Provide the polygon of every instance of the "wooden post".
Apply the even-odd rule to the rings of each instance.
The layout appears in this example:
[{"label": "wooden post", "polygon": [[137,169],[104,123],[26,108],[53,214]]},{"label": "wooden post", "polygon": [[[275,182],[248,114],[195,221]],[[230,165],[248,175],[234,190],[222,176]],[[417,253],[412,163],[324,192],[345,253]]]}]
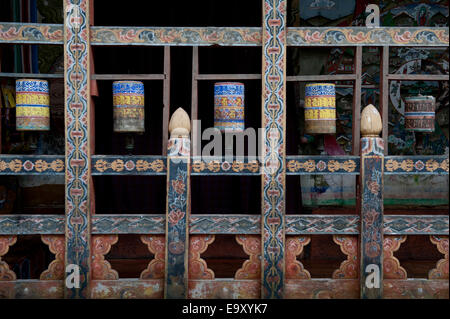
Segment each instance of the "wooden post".
[{"label": "wooden post", "polygon": [[286,109],[286,12],[287,0],[263,0],[263,22],[262,31],[263,35],[262,48],[263,57],[262,68],[262,127],[264,131],[262,150],[262,207],[261,211],[262,217],[261,229],[262,241],[262,253],[261,272],[262,298],[278,299],[283,298],[283,294],[285,271],[285,147]]},{"label": "wooden post", "polygon": [[190,140],[189,136],[190,130],[190,120],[188,115],[182,108],[178,108],[173,114],[169,123],[170,138],[168,142],[167,167],[167,186],[166,219],[165,272],[165,282],[164,297],[168,299],[180,299],[187,298],[188,294],[188,258],[189,228],[190,198]]},{"label": "wooden post", "polygon": [[[65,234],[66,238],[65,253],[65,267],[71,271],[65,273],[66,278],[65,293],[65,298],[90,298],[90,288],[90,195],[90,123],[90,84],[89,69],[90,65],[89,34],[89,0],[64,0],[64,20],[65,110],[66,149],[65,158],[65,205],[66,223]],[[79,280],[75,274],[79,274]]]},{"label": "wooden post", "polygon": [[360,175],[361,223],[360,240],[361,258],[360,281],[360,296],[364,299],[377,299],[382,298],[383,294],[383,186],[384,154],[384,140],[378,136],[382,130],[382,123],[380,115],[376,108],[372,105],[368,105],[364,109],[361,115],[361,171]]}]

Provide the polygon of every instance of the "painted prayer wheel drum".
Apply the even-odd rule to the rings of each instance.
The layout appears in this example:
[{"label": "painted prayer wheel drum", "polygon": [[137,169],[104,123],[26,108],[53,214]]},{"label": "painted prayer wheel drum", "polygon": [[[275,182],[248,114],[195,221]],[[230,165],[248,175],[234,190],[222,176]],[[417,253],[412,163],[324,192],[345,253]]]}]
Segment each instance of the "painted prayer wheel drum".
[{"label": "painted prayer wheel drum", "polygon": [[50,130],[50,118],[49,95],[49,86],[48,81],[36,79],[21,79],[16,81],[16,129],[19,131],[46,131]]},{"label": "painted prayer wheel drum", "polygon": [[113,104],[114,132],[144,132],[145,130],[144,95],[144,84],[139,81],[115,81],[113,84]]},{"label": "painted prayer wheel drum", "polygon": [[319,83],[311,83],[306,85],[305,92],[305,133],[314,134],[332,134],[336,133],[336,117],[335,94],[335,84]]},{"label": "painted prayer wheel drum", "polygon": [[244,111],[244,84],[236,82],[217,82],[214,87],[214,109],[215,113],[214,120],[214,127],[219,129],[222,132],[241,132],[245,130]]},{"label": "painted prayer wheel drum", "polygon": [[418,95],[420,96],[405,97],[405,128],[407,131],[424,132],[434,132],[435,112],[435,98],[432,96],[426,96]]}]

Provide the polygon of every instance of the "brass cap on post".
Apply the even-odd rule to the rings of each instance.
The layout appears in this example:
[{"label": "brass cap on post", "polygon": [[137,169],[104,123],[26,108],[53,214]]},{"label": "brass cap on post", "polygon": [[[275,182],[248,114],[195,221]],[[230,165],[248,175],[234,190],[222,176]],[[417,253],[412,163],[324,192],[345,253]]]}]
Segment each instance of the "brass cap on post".
[{"label": "brass cap on post", "polygon": [[382,130],[382,122],[380,114],[376,108],[372,104],[368,104],[363,110],[361,114],[361,121],[360,125],[361,133],[363,137],[379,137]]},{"label": "brass cap on post", "polygon": [[185,112],[183,108],[179,107],[172,115],[170,120],[169,123],[169,127],[170,137],[173,138],[178,138],[176,137],[185,138],[189,138],[190,130],[190,120],[189,115]]}]

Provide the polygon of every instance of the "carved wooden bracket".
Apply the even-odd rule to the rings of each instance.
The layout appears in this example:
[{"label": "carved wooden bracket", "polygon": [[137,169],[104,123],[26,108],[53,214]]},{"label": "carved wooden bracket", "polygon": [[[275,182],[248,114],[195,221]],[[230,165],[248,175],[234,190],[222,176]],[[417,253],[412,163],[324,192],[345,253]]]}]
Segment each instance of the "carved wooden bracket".
[{"label": "carved wooden bracket", "polygon": [[384,279],[407,279],[407,273],[405,269],[401,266],[399,260],[394,256],[394,252],[398,250],[401,244],[406,241],[407,237],[406,235],[402,236],[385,236],[383,244],[384,255],[383,264],[383,275]]},{"label": "carved wooden bracket", "polygon": [[16,280],[16,275],[14,271],[10,270],[9,265],[5,262],[1,260],[1,257],[5,255],[8,251],[10,246],[14,245],[15,244],[17,240],[17,236],[13,236],[8,235],[4,236],[0,236],[0,281],[9,281]]},{"label": "carved wooden bracket", "polygon": [[215,276],[213,271],[207,267],[207,262],[200,257],[201,253],[205,252],[210,244],[214,242],[216,236],[212,235],[194,235],[190,236],[189,257],[189,267],[188,265],[189,273],[189,279],[214,279]]},{"label": "carved wooden bracket", "polygon": [[359,273],[358,248],[358,240],[357,236],[333,235],[333,241],[340,246],[341,251],[346,255],[347,255],[347,259],[341,263],[340,268],[334,271],[332,277],[334,279],[358,279]]},{"label": "carved wooden bracket", "polygon": [[111,268],[111,265],[104,257],[110,250],[113,244],[117,243],[118,239],[118,235],[93,235],[92,238],[92,252],[93,256],[92,269],[92,280],[115,280],[119,279],[118,272]]},{"label": "carved wooden bracket", "polygon": [[440,253],[444,254],[444,259],[439,260],[436,265],[436,268],[430,270],[429,275],[428,274],[429,279],[449,279],[449,236],[441,236],[431,235],[430,238],[431,242],[436,245]]},{"label": "carved wooden bracket", "polygon": [[150,252],[154,254],[154,259],[149,263],[147,268],[140,274],[140,279],[164,279],[165,263],[165,235],[142,235],[140,238],[143,243],[146,244]]},{"label": "carved wooden bracket", "polygon": [[237,271],[235,275],[235,279],[261,279],[261,236],[257,235],[236,235],[236,240],[243,248],[245,253],[249,255],[249,259],[244,262],[241,268]]},{"label": "carved wooden bracket", "polygon": [[48,269],[41,273],[40,280],[64,280],[65,270],[64,260],[65,248],[65,235],[41,235],[42,241],[49,246],[49,250],[55,255],[55,259],[49,264]]},{"label": "carved wooden bracket", "polygon": [[286,279],[311,279],[310,273],[306,270],[301,262],[295,258],[302,253],[304,247],[309,244],[311,240],[310,236],[290,236],[286,238]]}]

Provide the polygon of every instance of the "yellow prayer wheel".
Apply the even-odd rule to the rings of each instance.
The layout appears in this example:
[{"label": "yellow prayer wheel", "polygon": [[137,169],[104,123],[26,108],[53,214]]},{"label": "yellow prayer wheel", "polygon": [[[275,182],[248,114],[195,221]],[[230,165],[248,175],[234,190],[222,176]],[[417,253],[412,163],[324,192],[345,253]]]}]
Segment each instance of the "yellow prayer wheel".
[{"label": "yellow prayer wheel", "polygon": [[48,81],[37,79],[20,79],[16,81],[16,129],[19,131],[46,131],[50,130],[50,119],[49,96],[49,86]]},{"label": "yellow prayer wheel", "polygon": [[335,85],[327,83],[311,83],[306,85],[305,94],[305,133],[310,134],[336,134],[336,116],[335,93]]}]

